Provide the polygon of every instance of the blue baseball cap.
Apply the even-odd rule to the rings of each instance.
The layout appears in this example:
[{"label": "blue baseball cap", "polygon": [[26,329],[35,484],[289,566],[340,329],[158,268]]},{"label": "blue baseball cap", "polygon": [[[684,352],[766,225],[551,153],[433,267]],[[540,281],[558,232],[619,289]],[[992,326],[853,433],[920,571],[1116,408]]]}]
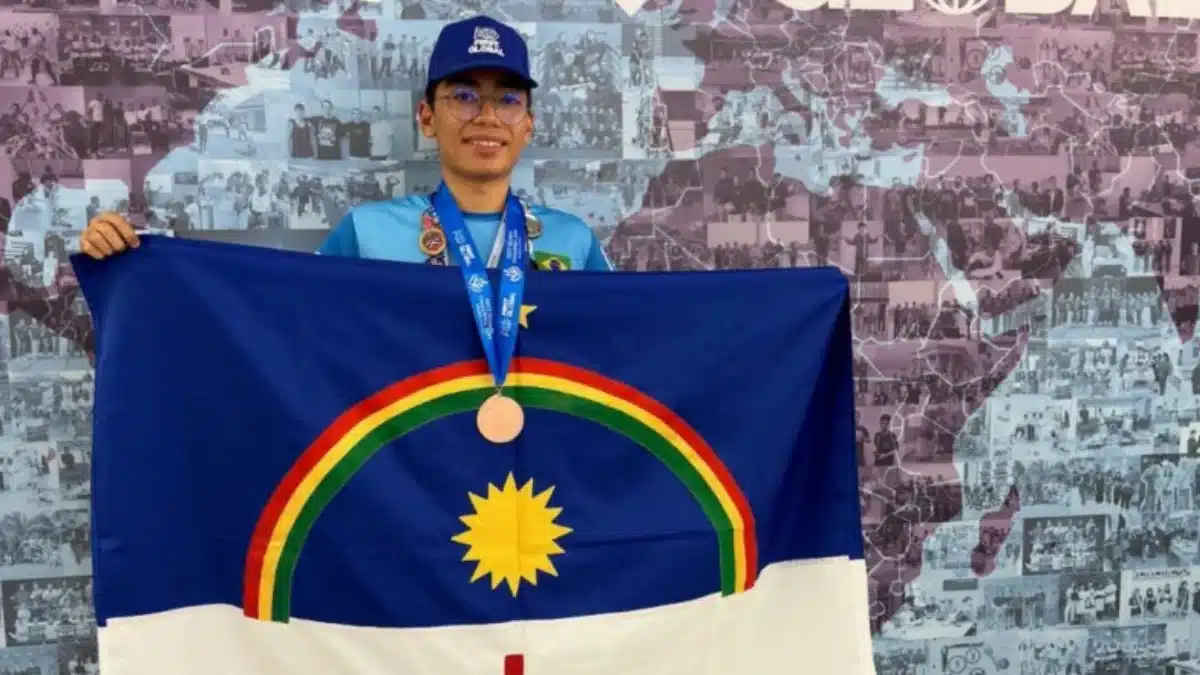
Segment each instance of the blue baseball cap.
[{"label": "blue baseball cap", "polygon": [[472,18],[450,23],[443,27],[432,50],[427,75],[427,86],[435,84],[447,78],[470,70],[485,69],[503,71],[519,78],[531,89],[537,87],[536,81],[531,77],[528,49],[524,38],[512,27],[486,16],[477,16]]}]

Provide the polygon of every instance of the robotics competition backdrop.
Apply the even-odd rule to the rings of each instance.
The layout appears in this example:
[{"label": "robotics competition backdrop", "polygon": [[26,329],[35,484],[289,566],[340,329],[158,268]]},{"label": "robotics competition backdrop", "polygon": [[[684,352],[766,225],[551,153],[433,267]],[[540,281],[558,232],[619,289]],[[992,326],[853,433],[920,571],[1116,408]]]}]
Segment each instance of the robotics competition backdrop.
[{"label": "robotics competition backdrop", "polygon": [[[432,41],[444,21],[483,11],[520,27],[535,54],[537,134],[514,183],[526,197],[585,217],[622,269],[652,271],[835,265],[853,280],[862,500],[879,675],[1162,675],[1200,667],[1200,349],[1193,337],[1200,275],[1197,21],[1200,7],[1189,0],[854,0],[816,9],[817,1],[657,0],[630,16],[612,0],[516,0],[413,3],[397,0],[4,0],[0,20],[0,216],[7,216],[0,303],[0,675],[77,675],[96,672],[88,532],[91,384],[84,316],[65,255],[91,215],[116,208],[142,225],[198,237],[218,232],[304,249],[357,203],[433,189],[438,179],[434,150],[415,132],[414,114]],[[304,128],[316,129],[316,147],[291,140]],[[142,448],[149,463],[173,448]]]}]

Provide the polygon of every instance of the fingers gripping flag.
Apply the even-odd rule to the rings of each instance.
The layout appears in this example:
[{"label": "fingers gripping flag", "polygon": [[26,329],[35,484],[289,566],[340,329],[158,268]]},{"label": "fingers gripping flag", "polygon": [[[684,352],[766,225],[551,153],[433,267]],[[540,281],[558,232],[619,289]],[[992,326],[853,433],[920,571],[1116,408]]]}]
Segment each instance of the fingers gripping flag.
[{"label": "fingers gripping flag", "polygon": [[138,252],[104,262],[73,260],[94,317],[97,349],[94,467],[95,595],[105,675],[203,675],[214,672],[470,675],[737,673],[871,673],[855,456],[847,283],[832,269],[697,274],[541,274],[529,278],[517,357],[504,390],[526,409],[526,427],[514,443],[495,445],[480,438],[473,413],[494,391],[458,271],[148,237]]}]

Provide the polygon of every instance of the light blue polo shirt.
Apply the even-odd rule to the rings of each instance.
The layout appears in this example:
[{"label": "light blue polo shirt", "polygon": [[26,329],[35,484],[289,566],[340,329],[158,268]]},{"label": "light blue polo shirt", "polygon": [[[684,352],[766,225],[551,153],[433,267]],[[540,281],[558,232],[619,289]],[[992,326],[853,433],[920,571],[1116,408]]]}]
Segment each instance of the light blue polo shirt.
[{"label": "light blue polo shirt", "polygon": [[[425,263],[427,258],[420,250],[418,241],[422,228],[422,216],[431,205],[427,196],[414,195],[387,201],[366,203],[352,209],[331,232],[318,251],[319,254],[415,263]],[[574,215],[559,210],[531,204],[532,213],[542,222],[542,235],[533,240],[533,261],[539,269],[609,271],[613,268],[600,243],[586,223]],[[481,214],[467,213],[464,220],[480,254],[486,259],[498,234],[501,214]]]}]

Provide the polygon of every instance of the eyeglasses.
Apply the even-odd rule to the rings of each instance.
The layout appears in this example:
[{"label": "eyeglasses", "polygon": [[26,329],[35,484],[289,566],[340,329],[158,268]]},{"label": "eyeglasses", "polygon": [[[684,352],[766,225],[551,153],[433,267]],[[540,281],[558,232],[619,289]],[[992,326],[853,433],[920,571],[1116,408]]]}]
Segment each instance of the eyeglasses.
[{"label": "eyeglasses", "polygon": [[482,113],[484,102],[490,103],[498,120],[502,123],[508,125],[513,125],[521,121],[528,113],[528,107],[526,99],[521,95],[514,93],[507,93],[496,96],[483,96],[471,89],[458,89],[454,93],[441,96],[441,100],[447,103],[455,117],[463,122],[469,122],[474,120]]}]

